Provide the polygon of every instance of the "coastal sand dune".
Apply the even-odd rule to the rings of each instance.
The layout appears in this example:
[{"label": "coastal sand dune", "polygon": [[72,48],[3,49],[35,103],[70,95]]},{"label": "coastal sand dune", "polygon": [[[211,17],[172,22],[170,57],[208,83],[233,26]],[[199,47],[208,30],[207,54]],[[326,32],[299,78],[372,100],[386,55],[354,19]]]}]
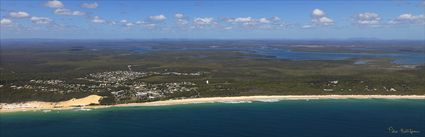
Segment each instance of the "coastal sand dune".
[{"label": "coastal sand dune", "polygon": [[[228,97],[220,97],[198,98],[172,100],[156,101],[152,102],[140,103],[118,104],[113,106],[156,106],[173,105],[184,104],[207,103],[240,103],[254,101],[269,102],[273,102],[281,100],[305,100],[328,99],[416,99],[425,100],[425,95],[281,95],[279,96],[250,96]],[[78,99],[72,99],[67,101],[57,102],[40,102],[36,101],[23,103],[4,104],[0,104],[0,112],[9,112],[24,111],[33,110],[56,109],[69,109],[78,106],[84,106],[88,108],[95,108],[110,107],[108,106],[86,106],[92,104],[98,104],[102,97],[97,95],[91,95],[86,97]]]},{"label": "coastal sand dune", "polygon": [[77,107],[85,106],[93,104],[99,104],[102,97],[97,95],[91,95],[86,97],[77,99],[75,98],[66,101],[56,102],[47,102],[35,101],[20,103],[9,103],[11,104],[4,103],[0,103],[0,112],[7,112],[22,111],[33,110],[52,109],[64,109],[73,107]]},{"label": "coastal sand dune", "polygon": [[55,107],[63,107],[80,106],[86,106],[92,104],[99,104],[101,99],[102,99],[102,97],[97,95],[91,95],[83,98],[78,99],[74,99],[76,98],[67,101],[59,102],[56,104],[55,103]]}]

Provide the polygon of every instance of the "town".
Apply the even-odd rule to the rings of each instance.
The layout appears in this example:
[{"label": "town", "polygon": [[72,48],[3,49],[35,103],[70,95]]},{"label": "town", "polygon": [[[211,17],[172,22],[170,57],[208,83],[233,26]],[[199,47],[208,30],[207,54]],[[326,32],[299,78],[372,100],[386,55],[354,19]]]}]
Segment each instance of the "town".
[{"label": "town", "polygon": [[11,84],[10,88],[14,90],[32,90],[38,92],[51,92],[63,94],[67,94],[73,92],[83,92],[100,93],[104,92],[109,93],[113,96],[115,102],[126,101],[144,101],[157,100],[179,92],[198,92],[197,85],[193,82],[188,81],[180,82],[152,83],[144,82],[138,79],[151,76],[165,76],[169,75],[180,76],[200,76],[202,72],[189,73],[171,72],[146,72],[124,71],[112,71],[108,72],[103,72],[90,74],[82,78],[74,78],[79,82],[69,82],[62,80],[30,80],[27,84],[23,85]]}]

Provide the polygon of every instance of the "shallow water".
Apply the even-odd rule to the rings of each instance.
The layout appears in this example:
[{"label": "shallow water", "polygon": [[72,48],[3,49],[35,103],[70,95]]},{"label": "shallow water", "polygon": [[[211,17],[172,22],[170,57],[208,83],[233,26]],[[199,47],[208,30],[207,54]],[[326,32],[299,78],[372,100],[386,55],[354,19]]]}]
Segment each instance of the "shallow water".
[{"label": "shallow water", "polygon": [[389,58],[394,60],[393,63],[396,64],[424,64],[425,62],[425,54],[415,53],[359,53],[341,53],[319,52],[308,52],[294,51],[283,49],[272,49],[268,48],[270,49],[257,49],[253,52],[262,55],[274,56],[278,58],[284,59],[295,60],[334,60],[355,59],[359,59],[382,58]]},{"label": "shallow water", "polygon": [[195,51],[207,50],[216,51],[240,51],[246,53],[269,56],[275,57],[280,59],[297,60],[335,60],[356,59],[360,59],[383,58],[387,58],[392,59],[394,64],[412,65],[416,65],[425,64],[425,54],[423,53],[410,52],[390,53],[343,53],[321,52],[311,52],[293,51],[288,49],[276,48],[244,48],[246,49],[240,48],[192,48],[170,49],[160,49],[144,48],[140,48],[136,50],[141,53],[146,53],[152,51],[182,51],[186,50]]},{"label": "shallow water", "polygon": [[[131,136],[154,137],[160,136],[183,137],[233,137],[237,136],[254,137],[308,136],[339,137],[347,137],[370,136],[377,137],[400,136],[425,136],[425,100],[392,100],[374,99],[362,100],[349,99],[345,100],[312,100],[308,101],[302,100],[284,101],[242,102],[238,103],[233,102],[198,104],[151,107],[117,107],[84,111],[69,110],[45,112],[23,112],[0,114],[0,137],[38,136],[42,137],[57,136],[65,137],[86,136],[97,136],[118,137]],[[389,133],[388,128],[398,129],[405,128],[413,129],[421,132],[416,134],[398,133]]]}]

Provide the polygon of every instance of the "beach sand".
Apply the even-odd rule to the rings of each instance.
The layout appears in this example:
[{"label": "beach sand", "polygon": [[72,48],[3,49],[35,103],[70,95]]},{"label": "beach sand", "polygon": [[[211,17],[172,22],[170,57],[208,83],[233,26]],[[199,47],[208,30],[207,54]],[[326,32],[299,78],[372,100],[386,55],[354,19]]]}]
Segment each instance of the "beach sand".
[{"label": "beach sand", "polygon": [[114,106],[155,106],[172,105],[185,104],[206,103],[221,103],[219,102],[228,103],[233,103],[253,101],[271,102],[275,101],[284,100],[306,100],[329,99],[425,99],[425,95],[292,95],[283,95],[281,96],[278,95],[274,96],[250,96],[228,97],[221,97],[199,98],[183,99],[175,100],[171,100],[159,101],[142,103],[138,103],[120,104]]},{"label": "beach sand", "polygon": [[[269,102],[273,102],[283,100],[306,100],[329,99],[416,99],[425,100],[425,95],[278,95],[274,96],[249,96],[227,97],[220,97],[198,98],[171,100],[159,101],[140,103],[133,103],[112,105],[113,107],[128,106],[155,106],[174,105],[185,104],[208,103],[234,103],[254,101]],[[110,106],[86,106],[92,104],[98,104],[102,97],[97,95],[91,95],[84,98],[76,99],[72,99],[67,101],[57,102],[28,102],[24,103],[0,104],[0,112],[7,112],[28,111],[52,109],[71,109],[76,107],[74,106],[83,106],[83,108],[97,108],[112,107]]]},{"label": "beach sand", "polygon": [[11,104],[4,103],[0,103],[0,112],[9,112],[24,111],[37,110],[58,109],[68,109],[76,107],[86,106],[95,104],[99,104],[102,97],[97,95],[91,95],[86,97],[77,99],[75,98],[66,101],[56,102],[49,102],[33,101],[21,103],[9,103]]}]

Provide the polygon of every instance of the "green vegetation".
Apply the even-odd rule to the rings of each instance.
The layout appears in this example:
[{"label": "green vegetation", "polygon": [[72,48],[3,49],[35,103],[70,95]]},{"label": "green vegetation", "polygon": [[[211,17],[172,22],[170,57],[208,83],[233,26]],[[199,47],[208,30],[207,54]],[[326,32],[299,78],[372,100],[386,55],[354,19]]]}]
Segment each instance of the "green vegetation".
[{"label": "green vegetation", "polygon": [[[350,94],[400,94],[404,95],[417,94],[425,94],[425,67],[403,68],[398,65],[392,64],[387,59],[373,59],[374,63],[366,64],[354,64],[355,60],[325,61],[294,61],[270,58],[231,50],[196,50],[188,51],[182,50],[154,51],[141,54],[129,47],[105,46],[84,46],[80,47],[70,46],[51,46],[9,46],[2,48],[1,59],[0,102],[17,102],[37,100],[42,101],[58,101],[95,94],[107,96],[102,103],[107,104],[147,101],[186,97],[238,96],[245,95],[265,95]],[[71,92],[58,92],[69,90],[57,85],[43,85],[49,88],[55,88],[59,91],[40,91],[11,88],[15,86],[33,85],[30,80],[60,80],[70,84],[98,85],[98,83],[79,79],[97,73],[119,71],[129,71],[128,65],[131,65],[132,72],[154,72],[159,73],[128,80],[119,84],[128,85],[136,83],[145,83],[155,86],[155,84],[168,83],[191,82],[196,84],[196,90],[182,92],[168,93],[159,98],[149,99],[142,99],[129,95],[119,100],[111,92],[130,90],[129,86],[120,86],[112,88],[98,88],[91,90],[84,88],[75,89]],[[199,72],[203,74],[198,76],[186,75],[162,75],[168,72],[191,73]],[[161,84],[156,86],[161,88]]]}]

